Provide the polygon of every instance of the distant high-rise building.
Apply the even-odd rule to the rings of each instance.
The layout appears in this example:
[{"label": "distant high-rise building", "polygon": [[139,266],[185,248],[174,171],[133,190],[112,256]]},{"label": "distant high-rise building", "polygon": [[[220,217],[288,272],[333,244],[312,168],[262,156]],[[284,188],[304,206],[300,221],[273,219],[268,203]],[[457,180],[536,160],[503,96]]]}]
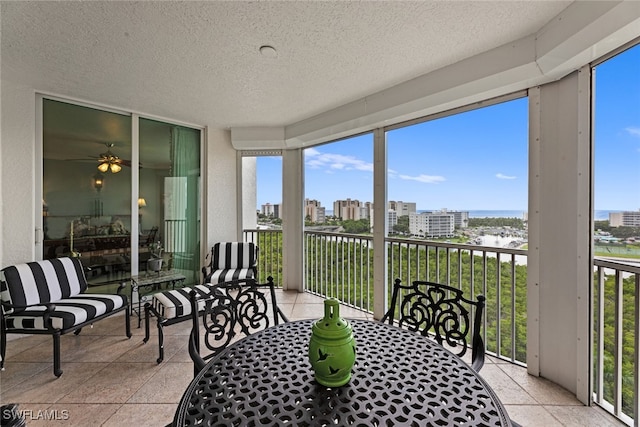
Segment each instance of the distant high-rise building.
[{"label": "distant high-rise building", "polygon": [[417,213],[416,207],[416,203],[414,202],[390,201],[388,203],[388,209],[394,210],[398,216],[406,216],[412,213]]},{"label": "distant high-rise building", "polygon": [[349,199],[343,200],[336,200],[333,204],[333,210],[334,216],[343,220],[357,220],[361,219],[361,202],[358,200],[353,200]]},{"label": "distant high-rise building", "polygon": [[373,203],[371,202],[365,202],[361,204],[360,211],[360,219],[369,219],[371,220],[373,216]]},{"label": "distant high-rise building", "polygon": [[316,200],[305,199],[305,217],[309,217],[312,222],[317,223],[324,223],[326,219],[325,212],[325,208],[321,206],[320,202]]},{"label": "distant high-rise building", "polygon": [[425,212],[418,214],[413,213],[409,215],[409,227],[411,234],[423,237],[448,237],[452,236],[455,228],[454,224],[455,218],[452,213],[444,213],[440,212],[432,213]]},{"label": "distant high-rise building", "polygon": [[450,214],[454,214],[454,227],[462,228],[466,228],[468,226],[469,218],[469,211],[450,211],[446,208],[442,208],[440,212],[435,212],[433,213]]},{"label": "distant high-rise building", "polygon": [[397,221],[398,215],[396,211],[392,209],[388,209],[388,227],[389,231],[392,231],[394,226],[397,225]]},{"label": "distant high-rise building", "polygon": [[281,204],[274,204],[266,203],[261,206],[261,212],[263,215],[270,216],[274,218],[281,218]]},{"label": "distant high-rise building", "polygon": [[615,227],[625,226],[632,227],[640,227],[640,209],[637,211],[633,211],[613,212],[609,213],[609,220],[610,226]]}]

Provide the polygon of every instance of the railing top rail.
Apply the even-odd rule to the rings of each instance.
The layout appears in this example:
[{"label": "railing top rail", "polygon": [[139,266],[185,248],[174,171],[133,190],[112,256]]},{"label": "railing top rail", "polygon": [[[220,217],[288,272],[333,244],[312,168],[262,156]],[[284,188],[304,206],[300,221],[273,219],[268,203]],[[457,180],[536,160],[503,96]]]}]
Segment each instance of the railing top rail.
[{"label": "railing top rail", "polygon": [[[631,260],[630,259],[628,263],[623,260],[614,260],[596,257],[593,262],[595,266],[600,267],[613,269],[635,274],[640,274],[640,261],[636,260]],[[633,264],[629,263],[629,262],[633,262]]]},{"label": "railing top rail", "polygon": [[385,240],[392,243],[399,243],[446,248],[467,250],[471,250],[479,252],[485,251],[486,252],[497,252],[518,255],[527,255],[528,251],[524,249],[508,248],[488,246],[472,245],[468,244],[439,242],[426,240],[391,238],[387,237]]},{"label": "railing top rail", "polygon": [[305,235],[308,234],[325,236],[338,237],[343,237],[355,239],[368,240],[373,240],[373,236],[369,235],[355,234],[329,232],[310,230],[305,230],[304,233]]}]

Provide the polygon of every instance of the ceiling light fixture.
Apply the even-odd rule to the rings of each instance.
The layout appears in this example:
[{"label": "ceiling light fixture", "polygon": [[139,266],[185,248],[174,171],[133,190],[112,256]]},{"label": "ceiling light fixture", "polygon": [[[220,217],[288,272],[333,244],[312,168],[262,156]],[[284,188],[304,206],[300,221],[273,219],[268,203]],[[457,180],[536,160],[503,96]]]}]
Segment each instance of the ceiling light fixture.
[{"label": "ceiling light fixture", "polygon": [[116,155],[111,152],[110,149],[114,144],[107,144],[108,149],[105,153],[101,153],[98,162],[99,160],[98,170],[103,173],[106,173],[109,169],[113,174],[120,172],[122,168],[121,164],[122,160]]}]

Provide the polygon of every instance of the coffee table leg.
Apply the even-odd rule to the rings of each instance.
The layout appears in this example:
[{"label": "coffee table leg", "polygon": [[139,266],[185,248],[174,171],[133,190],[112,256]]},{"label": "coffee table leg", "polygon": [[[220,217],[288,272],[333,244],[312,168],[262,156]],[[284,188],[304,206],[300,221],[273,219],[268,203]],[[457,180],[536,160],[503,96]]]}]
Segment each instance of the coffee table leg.
[{"label": "coffee table leg", "polygon": [[[138,318],[138,328],[142,327],[141,326],[141,301],[140,296],[139,287],[135,281],[132,282],[131,291],[131,311],[136,313]],[[133,300],[133,296],[134,292],[136,293],[138,300],[137,305],[138,303],[138,307],[136,311]]]}]

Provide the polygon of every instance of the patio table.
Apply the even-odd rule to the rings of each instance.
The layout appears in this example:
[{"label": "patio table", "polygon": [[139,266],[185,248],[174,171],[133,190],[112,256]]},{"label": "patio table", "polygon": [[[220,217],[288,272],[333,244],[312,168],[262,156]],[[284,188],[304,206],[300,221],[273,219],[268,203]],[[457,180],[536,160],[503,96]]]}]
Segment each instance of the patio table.
[{"label": "patio table", "polygon": [[316,383],[307,355],[313,320],[303,320],[278,325],[249,336],[231,345],[212,359],[192,381],[183,396],[174,417],[173,426],[212,425],[337,425],[341,426],[436,425],[510,426],[511,422],[501,402],[486,382],[462,360],[438,344],[412,332],[375,321],[351,320],[357,345],[357,355],[350,382],[342,387],[329,388]]}]

